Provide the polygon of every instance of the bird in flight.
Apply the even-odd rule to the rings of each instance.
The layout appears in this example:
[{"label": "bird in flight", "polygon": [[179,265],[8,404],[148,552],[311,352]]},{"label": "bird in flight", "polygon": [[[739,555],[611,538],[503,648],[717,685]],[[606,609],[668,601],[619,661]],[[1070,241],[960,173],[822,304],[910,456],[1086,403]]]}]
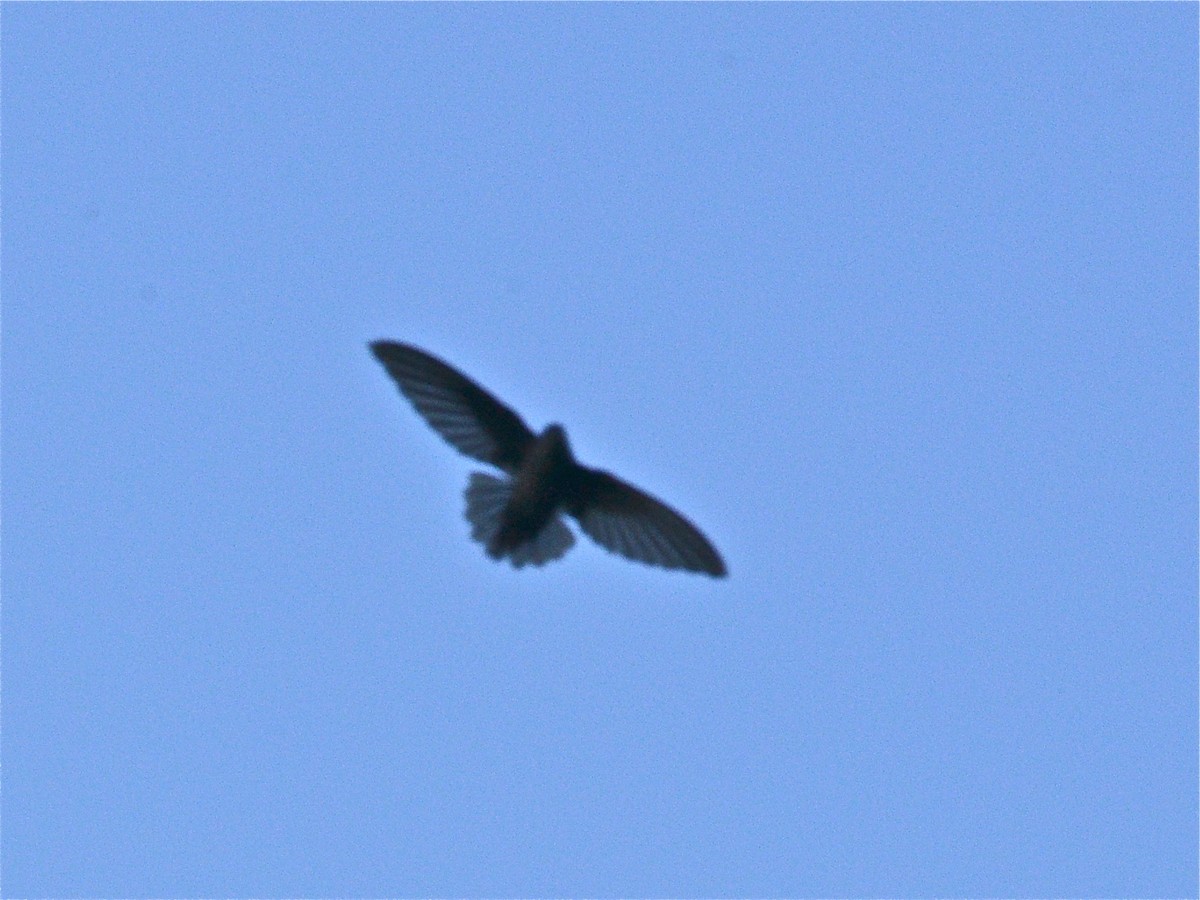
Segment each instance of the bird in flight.
[{"label": "bird in flight", "polygon": [[478,472],[471,474],[466,491],[466,516],[472,527],[472,535],[494,559],[508,559],[516,569],[528,564],[538,566],[563,556],[574,543],[574,535],[559,514],[572,516],[588,536],[608,550],[651,565],[724,577],[728,570],[714,546],[692,523],[660,501],[607,472],[580,465],[574,458],[563,427],[554,423],[535,435],[518,414],[464,374],[434,356],[411,345],[381,340],[370,344],[371,351],[426,422],[459,452],[500,469],[505,478]]}]

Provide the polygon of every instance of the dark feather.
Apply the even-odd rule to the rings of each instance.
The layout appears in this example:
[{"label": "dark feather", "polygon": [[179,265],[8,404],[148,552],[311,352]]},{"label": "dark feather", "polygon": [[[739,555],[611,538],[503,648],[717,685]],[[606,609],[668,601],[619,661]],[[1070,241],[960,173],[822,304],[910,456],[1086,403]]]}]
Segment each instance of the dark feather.
[{"label": "dark feather", "polygon": [[719,554],[705,536],[684,517],[657,499],[608,473],[580,466],[578,480],[569,510],[589,536],[607,549],[631,559],[654,565],[705,573],[717,577],[726,576],[727,569]]},{"label": "dark feather", "polygon": [[441,436],[462,453],[511,473],[518,470],[527,448],[535,441],[535,435],[515,412],[465,375],[432,355],[411,346],[389,341],[375,341],[369,347],[416,409]]}]

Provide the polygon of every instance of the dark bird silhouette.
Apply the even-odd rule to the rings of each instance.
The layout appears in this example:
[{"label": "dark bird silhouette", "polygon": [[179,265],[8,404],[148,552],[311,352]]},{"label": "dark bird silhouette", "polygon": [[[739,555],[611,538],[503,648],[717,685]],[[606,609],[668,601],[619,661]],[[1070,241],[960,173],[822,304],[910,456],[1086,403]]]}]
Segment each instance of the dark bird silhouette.
[{"label": "dark bird silhouette", "polygon": [[491,558],[509,560],[517,569],[527,564],[540,565],[563,556],[574,543],[574,536],[559,514],[564,512],[575,518],[584,532],[606,549],[647,564],[723,577],[728,572],[717,550],[693,524],[657,499],[606,472],[581,465],[574,459],[563,427],[553,423],[537,436],[515,412],[468,377],[439,359],[415,347],[390,341],[375,341],[369,347],[419,413],[448,442],[463,454],[500,469],[507,478],[473,472],[466,490],[466,516],[472,527],[472,537],[483,544]]}]

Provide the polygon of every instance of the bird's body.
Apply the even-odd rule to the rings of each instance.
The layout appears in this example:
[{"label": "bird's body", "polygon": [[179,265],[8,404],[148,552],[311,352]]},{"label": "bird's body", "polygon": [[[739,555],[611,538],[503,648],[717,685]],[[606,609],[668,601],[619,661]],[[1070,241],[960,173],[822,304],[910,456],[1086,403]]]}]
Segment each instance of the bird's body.
[{"label": "bird's body", "polygon": [[498,559],[508,555],[515,548],[538,533],[556,513],[566,505],[576,481],[575,470],[579,467],[572,455],[563,427],[551,424],[528,448],[521,466],[514,475],[511,495],[501,517],[499,529],[487,548],[489,555]]},{"label": "bird's body", "polygon": [[507,559],[515,566],[540,565],[564,555],[575,539],[559,515],[563,512],[575,518],[586,533],[604,547],[632,559],[668,568],[678,568],[722,578],[728,571],[716,550],[692,524],[660,501],[608,473],[578,464],[573,455],[563,427],[553,423],[536,436],[518,415],[462,373],[419,348],[388,341],[372,342],[371,350],[420,414],[452,445],[465,454],[502,470],[507,479],[477,472],[471,476],[466,493],[466,515],[472,526],[472,534],[494,559]]}]

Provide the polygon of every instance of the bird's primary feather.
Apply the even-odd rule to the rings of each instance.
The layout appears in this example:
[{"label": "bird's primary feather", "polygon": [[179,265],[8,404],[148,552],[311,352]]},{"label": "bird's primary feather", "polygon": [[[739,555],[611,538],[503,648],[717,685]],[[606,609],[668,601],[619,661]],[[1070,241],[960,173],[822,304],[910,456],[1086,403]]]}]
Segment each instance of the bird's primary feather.
[{"label": "bird's primary feather", "polygon": [[516,471],[535,435],[515,412],[465,375],[430,354],[411,346],[389,341],[376,341],[371,344],[371,350],[416,409],[443,438],[462,453],[511,473]]},{"label": "bird's primary feather", "polygon": [[581,468],[575,501],[569,509],[589,536],[607,549],[632,559],[657,566],[701,572],[717,577],[725,576],[727,570],[717,551],[699,530],[680,514],[652,496],[606,472]]}]

